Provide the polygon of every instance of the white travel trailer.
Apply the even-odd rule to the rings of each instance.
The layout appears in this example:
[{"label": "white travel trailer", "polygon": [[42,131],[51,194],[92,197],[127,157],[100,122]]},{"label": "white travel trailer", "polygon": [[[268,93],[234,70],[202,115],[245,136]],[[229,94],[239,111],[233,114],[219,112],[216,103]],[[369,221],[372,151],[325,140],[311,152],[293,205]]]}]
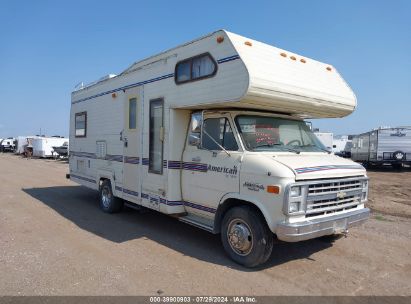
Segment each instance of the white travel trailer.
[{"label": "white travel trailer", "polygon": [[333,141],[333,145],[332,152],[336,155],[343,157],[351,157],[352,140],[352,136],[342,135],[340,136],[334,136]]},{"label": "white travel trailer", "polygon": [[386,127],[373,130],[353,137],[353,145],[351,149],[351,158],[355,161],[363,163],[367,165],[376,165],[389,164],[395,167],[400,168],[404,164],[411,164],[411,126],[399,127],[394,128]]},{"label": "white travel trailer", "polygon": [[10,152],[14,151],[15,147],[15,138],[9,137],[10,138],[3,139],[0,143],[0,151],[5,152]]},{"label": "white travel trailer", "polygon": [[29,145],[30,141],[30,139],[32,139],[36,136],[18,136],[16,139],[16,146],[14,152],[17,154],[21,154],[25,153],[25,148]]},{"label": "white travel trailer", "polygon": [[346,232],[348,228],[367,219],[370,211],[363,206],[367,202],[368,186],[366,172],[362,166],[324,151],[324,147],[306,125],[303,118],[341,117],[350,114],[356,107],[356,96],[334,67],[263,43],[221,30],[133,64],[119,75],[76,90],[72,94],[70,121],[70,172],[67,177],[80,184],[100,192],[100,206],[104,212],[118,212],[125,202],[130,206],[143,206],[175,217],[182,221],[215,233],[220,233],[223,245],[229,256],[238,263],[250,267],[263,263],[269,258],[274,242],[274,234],[280,240],[293,242]]},{"label": "white travel trailer", "polygon": [[35,157],[48,158],[52,157],[57,156],[57,154],[52,147],[57,146],[61,146],[65,143],[69,141],[69,139],[68,138],[56,137],[36,137],[31,140],[32,150],[33,156]]},{"label": "white travel trailer", "polygon": [[314,132],[314,133],[316,136],[318,138],[328,151],[332,151],[333,145],[333,133],[327,132]]}]

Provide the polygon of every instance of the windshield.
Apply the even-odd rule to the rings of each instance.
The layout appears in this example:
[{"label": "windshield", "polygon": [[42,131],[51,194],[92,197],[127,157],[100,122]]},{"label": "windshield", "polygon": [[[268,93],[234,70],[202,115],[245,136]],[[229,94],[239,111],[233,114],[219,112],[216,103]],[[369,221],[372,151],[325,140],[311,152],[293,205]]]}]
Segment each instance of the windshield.
[{"label": "windshield", "polygon": [[289,151],[297,153],[302,152],[314,152],[327,151],[325,147],[311,131],[304,121],[295,120],[273,117],[250,115],[242,115],[236,117],[236,122],[243,141],[248,150],[253,151]]}]

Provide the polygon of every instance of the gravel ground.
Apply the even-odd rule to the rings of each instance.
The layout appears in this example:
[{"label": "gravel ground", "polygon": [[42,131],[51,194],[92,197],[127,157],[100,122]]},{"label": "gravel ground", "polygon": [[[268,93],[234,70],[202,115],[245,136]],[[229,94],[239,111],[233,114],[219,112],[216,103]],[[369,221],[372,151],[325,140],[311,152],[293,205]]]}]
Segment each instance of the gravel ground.
[{"label": "gravel ground", "polygon": [[25,159],[9,154],[0,154],[0,295],[222,295],[411,295],[411,172],[374,171],[369,173],[371,186],[369,204],[375,211],[369,221],[360,227],[353,228],[347,238],[342,238],[331,244],[321,240],[312,240],[295,244],[278,243],[269,262],[259,269],[245,269],[235,264],[225,256],[219,237],[182,223],[169,217],[153,212],[142,213],[129,209],[119,214],[111,215],[101,212],[98,207],[96,192],[79,186],[64,178],[69,169],[66,162],[50,160]]}]

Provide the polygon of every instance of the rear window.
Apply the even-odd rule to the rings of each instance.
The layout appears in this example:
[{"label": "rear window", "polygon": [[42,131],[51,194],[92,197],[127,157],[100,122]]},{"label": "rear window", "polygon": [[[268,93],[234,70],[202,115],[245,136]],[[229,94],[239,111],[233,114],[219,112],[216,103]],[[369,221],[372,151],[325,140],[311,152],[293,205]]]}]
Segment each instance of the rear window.
[{"label": "rear window", "polygon": [[175,71],[175,83],[180,84],[185,83],[202,79],[214,76],[217,71],[217,65],[215,61],[208,52],[179,62],[176,66]]}]

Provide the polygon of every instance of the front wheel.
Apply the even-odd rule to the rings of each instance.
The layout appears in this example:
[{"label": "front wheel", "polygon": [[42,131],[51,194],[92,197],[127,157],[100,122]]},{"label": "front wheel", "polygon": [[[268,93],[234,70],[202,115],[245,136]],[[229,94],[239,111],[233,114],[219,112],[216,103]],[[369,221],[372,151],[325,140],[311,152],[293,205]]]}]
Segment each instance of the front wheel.
[{"label": "front wheel", "polygon": [[255,267],[262,264],[267,261],[271,254],[273,247],[273,235],[262,216],[252,208],[245,206],[235,207],[227,211],[222,222],[221,237],[224,249],[233,261],[247,267]]},{"label": "front wheel", "polygon": [[123,207],[123,201],[113,195],[111,184],[110,180],[104,180],[101,185],[100,188],[99,195],[100,193],[100,207],[104,212],[111,213],[115,213],[120,211]]}]

